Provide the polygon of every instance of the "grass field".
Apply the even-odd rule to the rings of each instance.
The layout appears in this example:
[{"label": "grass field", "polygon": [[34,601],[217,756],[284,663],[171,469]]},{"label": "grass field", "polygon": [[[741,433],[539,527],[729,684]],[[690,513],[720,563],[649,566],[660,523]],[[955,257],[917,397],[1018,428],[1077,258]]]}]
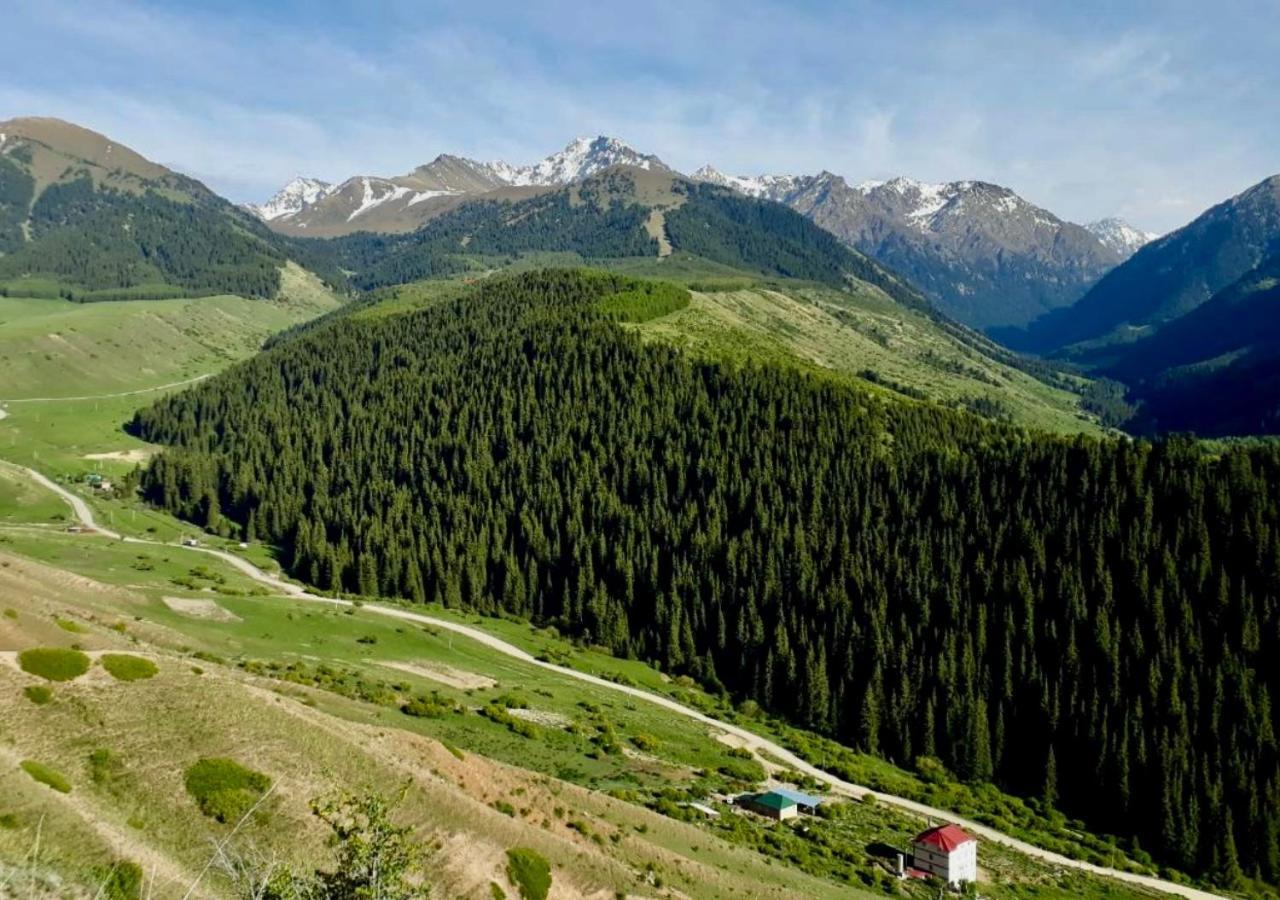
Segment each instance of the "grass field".
[{"label": "grass field", "polygon": [[280,299],[271,302],[231,296],[167,300],[129,301],[77,304],[56,300],[0,297],[0,367],[5,373],[0,402],[14,403],[28,398],[93,396],[153,387],[205,375],[254,352],[269,334],[338,306],[336,299],[311,276],[291,264],[285,268]]},{"label": "grass field", "polygon": [[1062,433],[1101,432],[1095,420],[1081,412],[1078,397],[992,359],[961,343],[919,314],[901,308],[874,289],[851,295],[818,287],[793,286],[780,290],[765,287],[696,292],[688,308],[638,326],[646,336],[681,346],[700,355],[736,363],[769,361],[852,379],[865,390],[872,381],[882,389],[966,408],[985,402],[1018,424]]}]

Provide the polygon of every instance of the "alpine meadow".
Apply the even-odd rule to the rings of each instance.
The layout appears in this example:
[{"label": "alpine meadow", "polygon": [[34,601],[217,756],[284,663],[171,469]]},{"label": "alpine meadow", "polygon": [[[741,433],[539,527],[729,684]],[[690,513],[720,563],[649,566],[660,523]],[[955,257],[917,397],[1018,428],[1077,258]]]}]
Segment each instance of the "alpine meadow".
[{"label": "alpine meadow", "polygon": [[13,74],[0,103],[0,898],[99,900],[658,900],[961,896],[1011,900],[1280,897],[1280,380],[1280,125],[1262,115],[1280,83],[1274,10],[1231,0],[1208,19],[1194,3],[1023,8],[1008,4],[695,3],[636,12],[553,0],[520,6],[193,3],[52,1],[9,11]]}]

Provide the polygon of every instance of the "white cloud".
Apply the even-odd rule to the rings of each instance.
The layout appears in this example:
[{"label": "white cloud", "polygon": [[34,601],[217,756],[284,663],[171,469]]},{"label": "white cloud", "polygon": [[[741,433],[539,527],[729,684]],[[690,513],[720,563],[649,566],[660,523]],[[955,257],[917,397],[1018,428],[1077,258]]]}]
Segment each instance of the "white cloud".
[{"label": "white cloud", "polygon": [[[429,15],[407,0],[286,18],[273,11],[207,12],[121,1],[49,0],[11,15],[11,66],[0,96],[0,116],[44,113],[77,120],[201,178],[238,200],[258,198],[298,172],[335,180],[352,174],[404,172],[443,151],[525,163],[555,150],[575,134],[614,133],[688,171],[706,162],[737,172],[834,170],[855,180],[905,174],[925,179],[980,178],[1007,184],[1066,217],[1085,220],[1121,212],[1145,227],[1166,229],[1280,167],[1271,149],[1280,142],[1280,123],[1261,113],[1279,85],[1280,36],[1248,33],[1222,9],[1211,23],[1191,4],[1170,3],[1157,30],[1148,22],[1118,21],[1105,28],[1065,7],[1052,19],[1038,15],[868,4],[846,7],[761,3],[744,7],[711,0],[656,0],[643,14],[556,0],[504,8],[435,8]],[[42,64],[56,52],[59,66]]]}]

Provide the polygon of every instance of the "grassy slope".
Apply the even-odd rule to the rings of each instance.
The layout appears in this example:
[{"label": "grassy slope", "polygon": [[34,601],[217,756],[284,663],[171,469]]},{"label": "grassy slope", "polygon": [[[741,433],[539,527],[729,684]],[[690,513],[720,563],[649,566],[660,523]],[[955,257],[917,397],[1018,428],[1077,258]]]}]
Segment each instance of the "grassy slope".
[{"label": "grassy slope", "polygon": [[[339,301],[312,276],[290,263],[283,272],[282,297],[276,301],[250,300],[234,296],[160,301],[131,301],[81,305],[52,300],[0,298],[0,367],[6,372],[0,404],[0,459],[37,467],[50,476],[73,481],[94,470],[109,476],[124,474],[149,453],[149,446],[123,432],[122,427],[138,407],[154,399],[166,386],[211,374],[253,354],[269,334],[337,308]],[[124,504],[133,520],[154,518],[136,504]],[[88,459],[91,454],[134,454],[120,458]],[[0,487],[0,517],[6,502]],[[34,400],[29,398],[78,398],[88,399]]]},{"label": "grassy slope", "polygon": [[252,354],[268,334],[336,307],[338,301],[313,277],[291,263],[286,266],[280,300],[273,301],[251,300],[235,296],[147,301],[126,301],[79,304],[43,299],[0,298],[0,367],[6,372],[0,402],[36,397],[76,397],[151,387],[188,379],[220,369],[229,362]]},{"label": "grassy slope", "polygon": [[[490,656],[469,643],[280,600],[219,597],[221,605],[242,618],[240,622],[216,623],[171,612],[158,597],[187,593],[152,574],[133,573],[134,587],[111,586],[3,553],[0,585],[20,591],[16,619],[0,618],[0,649],[78,642],[91,652],[122,647],[156,660],[161,673],[149,682],[115,683],[97,666],[79,681],[55,687],[55,701],[40,707],[21,698],[21,688],[37,680],[0,662],[0,795],[20,826],[0,833],[0,859],[16,860],[29,849],[35,823],[46,815],[44,864],[68,879],[85,881],[90,868],[126,856],[160,873],[159,897],[176,893],[165,877],[186,883],[208,856],[209,842],[227,831],[199,815],[181,787],[181,770],[202,755],[231,755],[280,782],[266,822],[251,825],[244,840],[300,862],[323,859],[320,835],[305,809],[309,798],[335,787],[389,791],[406,782],[412,785],[402,812],[436,848],[432,875],[445,897],[488,897],[490,880],[505,885],[503,852],[511,846],[533,846],[548,857],[565,897],[620,891],[644,894],[649,871],[686,896],[843,896],[848,890],[768,865],[751,853],[597,791],[590,791],[537,773],[577,758],[605,781],[631,784],[632,777],[677,781],[692,778],[692,762],[708,765],[727,759],[726,749],[704,734],[687,734],[606,698],[600,705],[623,734],[644,728],[666,739],[663,759],[608,758],[598,762],[555,745],[584,740],[548,728],[542,740],[525,739],[475,714],[452,714],[442,720],[411,719],[392,709],[361,703],[318,690],[256,677],[229,665],[183,658],[186,647],[284,660],[314,655],[394,678],[408,691],[435,688],[472,706],[516,683],[541,711],[581,717],[585,692],[574,683]],[[499,677],[501,686],[467,693],[385,668],[377,660],[435,662]],[[73,792],[56,798],[17,769],[17,760],[29,758],[48,764],[72,780]],[[114,751],[121,773],[107,784],[93,784],[85,760],[99,746]],[[55,616],[77,619],[88,634],[72,635],[52,623]],[[488,754],[457,759],[438,739]],[[88,569],[113,567],[104,559],[79,560]],[[58,545],[74,539],[42,537],[30,540]],[[228,886],[215,876],[209,887],[221,895]],[[377,645],[358,644],[354,635],[378,637]],[[514,816],[493,808],[509,802]],[[518,759],[525,769],[494,760]]]},{"label": "grassy slope", "polygon": [[854,377],[870,369],[886,382],[907,387],[938,401],[962,404],[980,397],[999,402],[1019,424],[1066,433],[1099,431],[1098,424],[1080,411],[1078,397],[988,358],[943,333],[923,316],[902,309],[872,288],[852,295],[816,287],[788,286],[782,290],[764,288],[696,293],[688,308],[639,326],[646,335],[684,346],[710,357],[738,362],[766,360],[812,367]]},{"label": "grassy slope", "polygon": [[[97,666],[77,682],[54,686],[55,701],[39,707],[19,695],[34,680],[0,658],[0,778],[1,814],[17,813],[19,829],[0,832],[0,860],[14,861],[28,849],[39,814],[50,815],[44,862],[65,878],[84,878],[85,867],[125,855],[180,880],[202,864],[210,839],[226,831],[201,817],[181,788],[181,770],[201,755],[231,755],[281,782],[267,823],[253,826],[246,837],[291,859],[313,860],[321,854],[316,829],[304,811],[309,797],[338,785],[390,790],[409,779],[413,783],[404,813],[442,848],[433,865],[446,896],[486,896],[489,879],[502,882],[501,853],[509,846],[535,846],[552,860],[558,884],[577,888],[565,896],[621,891],[640,896],[667,896],[647,883],[651,867],[666,886],[686,896],[857,896],[847,883],[817,878],[746,849],[769,840],[770,829],[751,819],[733,820],[746,834],[733,838],[718,826],[674,821],[603,792],[686,791],[733,757],[710,731],[624,697],[503,657],[462,637],[282,598],[240,595],[252,586],[217,561],[180,549],[143,548],[82,536],[9,529],[0,544],[0,594],[13,595],[18,618],[0,617],[0,651],[77,643],[91,653],[122,648],[157,661],[158,678],[129,684],[114,682]],[[252,674],[232,664],[237,660],[337,665],[403,694],[433,692],[470,710],[512,690],[525,698],[544,724],[532,739],[472,713],[449,713],[438,719],[410,718],[390,708]],[[1130,890],[1054,870],[993,846],[982,851],[989,897],[1139,896]],[[581,665],[688,698],[697,690],[670,682],[641,664],[569,647],[553,635],[513,622],[484,621],[484,626]],[[859,806],[840,821],[837,834],[860,853],[873,843],[901,844],[921,822],[884,807]],[[610,721],[624,745],[641,733],[653,739],[645,751],[598,755],[587,736],[569,733],[567,722],[588,730],[600,714]],[[388,667],[392,661],[493,678],[493,686],[462,689]],[[39,759],[72,780],[73,794],[56,798],[16,768],[19,759]],[[118,754],[122,774],[107,785],[92,783],[86,755],[100,746]],[[225,623],[172,611],[162,597],[212,601],[236,618]],[[226,580],[197,579],[217,592],[174,584],[196,564]],[[70,633],[54,619],[77,621],[81,633]],[[464,761],[449,754],[445,744],[464,749]],[[514,817],[494,809],[510,803]]]}]

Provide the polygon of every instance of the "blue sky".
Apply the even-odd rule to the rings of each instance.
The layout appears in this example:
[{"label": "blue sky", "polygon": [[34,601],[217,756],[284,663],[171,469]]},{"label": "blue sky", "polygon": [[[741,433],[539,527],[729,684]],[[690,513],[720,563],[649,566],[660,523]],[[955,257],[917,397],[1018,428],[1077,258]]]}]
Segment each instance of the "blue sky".
[{"label": "blue sky", "polygon": [[714,2],[710,0],[647,0],[643,3],[486,2],[139,2],[135,0],[20,0],[6,5],[5,74],[0,80],[0,115],[57,115],[103,132],[164,163],[194,175],[234,200],[260,199],[299,172],[335,181],[353,174],[398,174],[443,152],[521,163],[541,158],[580,134],[611,133],[687,172],[706,162],[733,173],[834,171],[855,181],[904,174],[924,180],[979,178],[1002,184],[1076,222],[1119,213],[1142,227],[1167,231],[1280,168],[1280,0],[1137,3]]}]

